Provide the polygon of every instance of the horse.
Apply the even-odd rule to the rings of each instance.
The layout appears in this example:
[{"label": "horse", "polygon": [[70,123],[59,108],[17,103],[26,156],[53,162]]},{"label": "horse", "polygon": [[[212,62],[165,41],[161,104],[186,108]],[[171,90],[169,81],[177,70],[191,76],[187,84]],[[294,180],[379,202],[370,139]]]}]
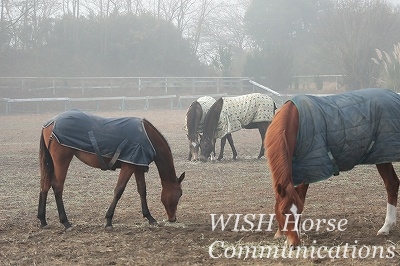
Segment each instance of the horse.
[{"label": "horse", "polygon": [[[215,150],[215,139],[224,137],[243,128],[248,129],[258,129],[261,137],[261,146],[258,158],[259,160],[264,154],[263,138],[276,110],[276,105],[270,96],[259,93],[250,94],[232,97],[223,97],[218,99],[210,108],[205,117],[204,121],[203,134],[200,140],[200,147],[201,151],[200,156],[200,160],[205,162],[214,148]],[[221,150],[220,157],[222,158],[225,143],[221,143]],[[236,158],[237,153],[235,153],[233,158]]]},{"label": "horse", "polygon": [[276,219],[279,226],[275,236],[286,235],[286,243],[294,247],[301,245],[300,234],[300,216],[303,210],[307,191],[310,184],[324,180],[334,175],[338,175],[340,171],[347,171],[360,164],[375,164],[380,175],[384,182],[387,193],[387,208],[385,221],[377,234],[386,236],[396,223],[396,209],[399,180],[391,162],[400,161],[400,96],[392,91],[381,89],[363,89],[357,91],[322,97],[306,95],[297,95],[283,105],[277,113],[267,131],[264,143],[266,151],[267,162],[272,176],[272,185],[276,199],[275,206]]},{"label": "horse", "polygon": [[[184,128],[187,132],[187,137],[189,141],[189,151],[188,160],[191,161],[191,160],[196,161],[198,160],[199,146],[199,137],[203,132],[204,118],[212,104],[216,101],[213,97],[207,96],[203,96],[192,102],[187,111],[186,116],[186,124]],[[221,139],[221,147],[225,147],[225,145],[227,139],[232,150],[234,160],[236,159],[237,153],[233,141],[232,134],[228,134]],[[221,160],[223,157],[223,149],[221,149],[219,156],[216,160]],[[212,153],[215,157],[215,148]]]},{"label": "horse", "polygon": [[130,178],[134,174],[141,201],[142,215],[152,224],[158,223],[151,215],[147,204],[145,174],[149,168],[149,164],[154,161],[158,169],[162,184],[161,199],[167,213],[168,221],[175,222],[178,202],[182,194],[181,183],[185,176],[185,172],[177,179],[170,148],[165,138],[148,120],[133,117],[115,118],[105,118],[84,113],[73,109],[60,114],[43,125],[40,140],[40,149],[39,153],[41,177],[38,211],[37,217],[40,221],[40,228],[49,228],[46,219],[46,202],[49,189],[53,188],[60,221],[64,226],[66,230],[70,230],[72,226],[67,217],[62,197],[65,180],[70,163],[74,156],[87,165],[104,170],[113,170],[120,169],[119,177],[114,192],[114,196],[106,214],[106,230],[112,229],[112,220],[116,206]]}]

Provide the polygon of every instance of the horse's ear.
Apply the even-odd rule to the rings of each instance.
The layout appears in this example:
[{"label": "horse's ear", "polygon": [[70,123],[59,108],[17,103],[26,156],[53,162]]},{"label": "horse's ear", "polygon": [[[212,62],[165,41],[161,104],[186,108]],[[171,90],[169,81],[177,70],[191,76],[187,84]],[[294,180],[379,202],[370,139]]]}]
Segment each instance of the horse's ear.
[{"label": "horse's ear", "polygon": [[277,186],[277,191],[280,197],[284,197],[286,195],[286,191],[279,182]]},{"label": "horse's ear", "polygon": [[180,184],[183,180],[185,176],[185,172],[184,171],[178,179],[178,183]]}]

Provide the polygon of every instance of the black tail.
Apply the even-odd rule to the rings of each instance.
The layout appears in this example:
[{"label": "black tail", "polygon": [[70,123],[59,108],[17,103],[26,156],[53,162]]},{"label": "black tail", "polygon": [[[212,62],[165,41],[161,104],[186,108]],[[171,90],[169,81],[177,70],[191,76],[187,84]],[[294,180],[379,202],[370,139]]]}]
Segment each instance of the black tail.
[{"label": "black tail", "polygon": [[51,182],[54,176],[54,166],[52,158],[48,149],[46,146],[44,139],[43,132],[42,133],[40,139],[39,159],[40,161],[41,181],[41,188],[48,187],[50,187]]}]

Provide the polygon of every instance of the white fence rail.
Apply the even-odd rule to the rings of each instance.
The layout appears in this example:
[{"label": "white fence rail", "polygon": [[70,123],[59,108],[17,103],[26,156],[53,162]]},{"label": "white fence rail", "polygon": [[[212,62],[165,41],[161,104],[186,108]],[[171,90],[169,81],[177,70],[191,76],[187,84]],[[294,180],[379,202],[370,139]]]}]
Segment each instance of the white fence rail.
[{"label": "white fence rail", "polygon": [[[95,93],[108,95],[99,95],[102,96],[109,96],[110,93],[121,94],[116,96],[139,96],[136,94],[145,95],[176,94],[178,95],[201,94],[206,90],[210,93],[230,93],[230,91],[245,91],[251,87],[246,77],[0,77],[0,98],[25,98],[25,95],[32,98],[38,95],[43,96],[48,94],[48,97],[65,96],[73,97],[90,95]],[[121,95],[123,93],[132,95]]]},{"label": "white fence rail", "polygon": [[[68,110],[74,108],[88,110],[98,110],[102,109],[115,110],[162,108],[186,108],[193,100],[205,95],[216,97],[239,95],[254,92],[261,92],[270,95],[279,106],[294,95],[284,95],[264,85],[245,77],[0,77],[0,113],[25,113]],[[324,75],[330,78],[338,78],[340,75]]]}]

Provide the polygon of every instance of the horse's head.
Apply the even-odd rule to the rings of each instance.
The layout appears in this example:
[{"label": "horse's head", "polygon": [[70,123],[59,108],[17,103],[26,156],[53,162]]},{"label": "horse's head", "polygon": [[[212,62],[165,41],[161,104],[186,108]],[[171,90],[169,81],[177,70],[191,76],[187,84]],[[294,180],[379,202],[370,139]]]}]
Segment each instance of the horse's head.
[{"label": "horse's head", "polygon": [[276,218],[278,222],[279,229],[275,237],[279,237],[282,232],[287,238],[287,244],[292,247],[296,247],[300,245],[300,228],[301,230],[300,222],[301,214],[303,210],[304,206],[304,202],[300,198],[298,194],[293,185],[290,184],[285,187],[278,183],[275,190],[275,196],[276,200],[275,209]]},{"label": "horse's head", "polygon": [[200,159],[202,162],[206,162],[212,152],[214,151],[215,147],[215,138],[211,138],[207,136],[202,135],[200,139],[200,148],[201,152],[200,155]]},{"label": "horse's head", "polygon": [[185,173],[182,173],[180,177],[176,178],[176,182],[163,186],[161,194],[161,200],[166,210],[169,222],[175,222],[176,220],[176,215],[177,207],[179,200],[182,195],[181,183],[185,177]]}]

